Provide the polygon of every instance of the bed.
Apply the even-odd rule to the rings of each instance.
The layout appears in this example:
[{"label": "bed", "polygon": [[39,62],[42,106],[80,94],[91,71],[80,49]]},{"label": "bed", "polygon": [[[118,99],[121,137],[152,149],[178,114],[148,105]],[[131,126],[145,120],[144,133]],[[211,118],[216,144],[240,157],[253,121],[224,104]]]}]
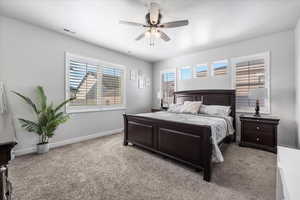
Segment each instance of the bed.
[{"label": "bed", "polygon": [[[226,119],[222,117],[214,116],[206,116],[186,114],[177,114],[165,112],[136,114],[132,115],[128,114],[124,114],[124,145],[126,146],[130,143],[139,147],[143,148],[186,164],[198,170],[203,170],[203,180],[210,181],[211,177],[213,160],[222,161],[223,157],[218,147],[225,142],[235,141],[236,137],[236,133],[234,130],[236,126],[235,119],[235,90],[194,90],[192,91],[180,91],[174,93],[174,103],[182,103],[185,101],[201,101],[206,105],[216,105],[231,106],[231,111],[230,116]],[[229,131],[228,124],[231,123],[233,131]],[[225,130],[226,134],[223,133]]]}]

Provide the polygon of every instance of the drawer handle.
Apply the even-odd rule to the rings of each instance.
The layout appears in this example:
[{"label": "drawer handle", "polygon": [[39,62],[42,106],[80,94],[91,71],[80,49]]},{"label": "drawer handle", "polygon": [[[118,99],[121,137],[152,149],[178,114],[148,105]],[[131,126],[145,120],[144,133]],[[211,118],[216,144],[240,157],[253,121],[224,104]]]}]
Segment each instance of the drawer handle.
[{"label": "drawer handle", "polygon": [[256,137],[256,141],[259,141],[261,139],[257,138]]},{"label": "drawer handle", "polygon": [[260,127],[256,127],[257,130],[260,130]]}]

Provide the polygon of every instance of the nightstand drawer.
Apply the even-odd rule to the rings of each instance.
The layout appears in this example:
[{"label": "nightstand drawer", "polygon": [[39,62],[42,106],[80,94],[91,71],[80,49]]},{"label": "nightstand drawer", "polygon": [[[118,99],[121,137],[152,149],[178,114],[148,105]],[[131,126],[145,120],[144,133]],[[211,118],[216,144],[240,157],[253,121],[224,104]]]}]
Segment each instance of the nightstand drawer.
[{"label": "nightstand drawer", "polygon": [[270,124],[261,123],[249,122],[244,122],[243,127],[244,125],[244,130],[248,132],[248,131],[251,132],[262,132],[272,134],[273,132],[274,126]]},{"label": "nightstand drawer", "polygon": [[244,132],[242,137],[243,141],[250,143],[253,143],[261,145],[265,145],[274,147],[275,146],[275,142],[274,137],[273,135],[269,135],[262,132],[263,133],[257,132]]},{"label": "nightstand drawer", "polygon": [[257,139],[259,135],[257,132],[244,132],[242,136],[242,140],[246,142],[254,143],[258,143],[259,141],[259,139]]}]

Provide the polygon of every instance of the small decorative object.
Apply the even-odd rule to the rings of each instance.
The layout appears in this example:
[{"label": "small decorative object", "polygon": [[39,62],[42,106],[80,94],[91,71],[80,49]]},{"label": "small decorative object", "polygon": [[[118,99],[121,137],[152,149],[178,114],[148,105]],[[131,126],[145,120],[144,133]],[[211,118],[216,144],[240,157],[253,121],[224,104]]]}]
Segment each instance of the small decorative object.
[{"label": "small decorative object", "polygon": [[265,88],[254,88],[256,89],[251,89],[249,92],[249,96],[251,99],[255,99],[256,101],[255,113],[254,116],[259,117],[260,117],[260,100],[265,100],[265,99],[267,96],[267,89]]},{"label": "small decorative object", "polygon": [[68,120],[69,116],[60,111],[61,108],[70,101],[71,101],[75,98],[71,98],[66,100],[57,106],[53,106],[53,103],[47,105],[47,98],[44,92],[43,87],[39,86],[37,87],[38,105],[37,105],[29,98],[17,92],[12,92],[23,99],[27,104],[31,106],[37,118],[36,122],[20,118],[18,119],[20,122],[22,127],[29,132],[33,132],[39,135],[40,139],[39,143],[37,145],[37,153],[41,154],[49,151],[49,138],[53,137],[55,131],[60,124],[64,123]]},{"label": "small decorative object", "polygon": [[148,78],[146,78],[146,87],[150,87],[151,83],[150,79]]},{"label": "small decorative object", "polygon": [[143,89],[144,87],[144,81],[143,77],[139,77],[138,80],[138,88]]},{"label": "small decorative object", "polygon": [[138,73],[138,88],[143,89],[145,86],[145,82],[143,72],[139,70]]},{"label": "small decorative object", "polygon": [[136,80],[136,76],[137,74],[135,70],[131,69],[130,72],[130,80],[131,80],[135,81]]}]

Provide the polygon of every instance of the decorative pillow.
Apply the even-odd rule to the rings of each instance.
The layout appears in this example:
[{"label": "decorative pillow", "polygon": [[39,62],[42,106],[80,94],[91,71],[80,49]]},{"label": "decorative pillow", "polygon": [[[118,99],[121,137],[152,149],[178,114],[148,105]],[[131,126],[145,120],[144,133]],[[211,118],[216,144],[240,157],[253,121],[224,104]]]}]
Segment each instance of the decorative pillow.
[{"label": "decorative pillow", "polygon": [[168,112],[179,113],[180,113],[183,106],[183,104],[171,104],[168,109]]},{"label": "decorative pillow", "polygon": [[201,103],[202,105],[202,101],[184,101],[184,105],[191,103]]},{"label": "decorative pillow", "polygon": [[202,103],[201,101],[185,101],[183,107],[182,105],[181,112],[183,113],[198,114]]},{"label": "decorative pillow", "polygon": [[212,105],[206,105],[202,104],[200,108],[200,113],[205,114],[214,115],[227,116],[229,115],[231,111],[230,106],[226,106]]}]

